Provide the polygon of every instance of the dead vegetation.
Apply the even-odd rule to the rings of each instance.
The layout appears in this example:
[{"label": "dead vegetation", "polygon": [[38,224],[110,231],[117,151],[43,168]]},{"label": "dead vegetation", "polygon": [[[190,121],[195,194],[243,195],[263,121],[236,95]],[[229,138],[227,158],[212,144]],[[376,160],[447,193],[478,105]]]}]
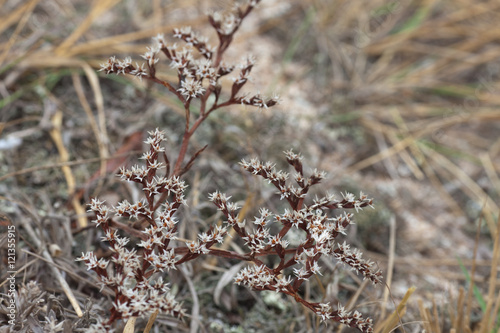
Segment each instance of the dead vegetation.
[{"label": "dead vegetation", "polygon": [[[367,189],[378,205],[376,212],[359,219],[354,241],[380,263],[396,304],[408,304],[401,319],[407,332],[491,332],[498,329],[498,220],[500,188],[500,79],[500,52],[498,22],[500,11],[499,1],[349,1],[315,0],[282,2],[265,0],[237,35],[231,55],[236,60],[251,51],[258,59],[253,85],[264,92],[277,92],[282,96],[281,108],[257,113],[243,107],[217,114],[195,139],[195,149],[210,145],[190,177],[189,209],[185,217],[195,222],[180,231],[186,239],[220,218],[207,206],[207,193],[217,188],[234,193],[250,217],[268,191],[245,179],[234,166],[242,157],[255,156],[268,161],[290,148],[303,152],[315,166],[330,173],[330,191]],[[95,289],[95,278],[73,259],[90,248],[105,255],[106,249],[98,247],[100,235],[87,221],[87,205],[91,196],[105,197],[113,205],[122,195],[137,196],[137,189],[120,185],[113,176],[119,166],[138,159],[146,131],[159,127],[167,132],[169,149],[176,150],[181,132],[177,125],[184,111],[167,92],[132,79],[102,77],[95,71],[110,55],[140,55],[152,36],[186,24],[200,30],[206,27],[205,10],[226,7],[230,1],[92,1],[6,1],[0,2],[0,213],[2,268],[8,225],[17,226],[16,273],[23,317],[34,332],[53,324],[68,332],[85,326],[81,318],[96,318],[110,307],[106,295]],[[208,260],[189,267],[190,273],[171,276],[171,285],[207,332],[224,332],[232,325],[243,331],[337,331],[337,327],[322,327],[302,308],[271,297],[258,297],[221,282],[232,263]],[[311,280],[307,297],[354,303],[366,286],[354,275],[342,275],[331,262],[331,273],[320,282]],[[362,310],[378,319],[377,332],[387,332],[399,323],[390,294],[381,288],[364,292]],[[189,326],[160,315],[156,321],[162,331],[189,331]],[[0,277],[1,293],[7,293],[3,267]],[[172,74],[166,66],[160,70],[167,81]],[[417,288],[407,300],[403,297],[412,285]],[[0,304],[0,320],[4,320],[5,304]],[[197,287],[196,294],[186,286],[186,281]],[[339,295],[339,285],[351,291]],[[273,328],[258,326],[265,321]]]}]

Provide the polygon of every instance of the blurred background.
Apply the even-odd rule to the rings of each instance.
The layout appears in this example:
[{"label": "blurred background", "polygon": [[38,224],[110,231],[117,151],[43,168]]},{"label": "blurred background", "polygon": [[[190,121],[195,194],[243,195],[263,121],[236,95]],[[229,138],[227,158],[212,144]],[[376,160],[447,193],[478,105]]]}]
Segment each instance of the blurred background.
[{"label": "blurred background", "polygon": [[[189,187],[189,209],[184,210],[180,236],[190,239],[220,219],[206,197],[217,188],[239,201],[251,219],[262,205],[279,212],[280,203],[266,184],[241,172],[238,161],[254,157],[285,167],[284,149],[303,153],[306,167],[328,171],[321,190],[336,194],[362,191],[374,198],[375,209],[359,212],[346,238],[384,271],[387,287],[374,288],[333,262],[324,262],[325,274],[317,281],[310,281],[305,292],[311,300],[346,304],[373,318],[378,332],[388,331],[399,323],[391,315],[398,303],[405,312],[400,318],[407,332],[498,331],[498,224],[500,181],[500,1],[409,1],[264,0],[244,22],[225,58],[227,64],[238,64],[250,53],[258,59],[245,91],[280,95],[281,104],[270,109],[259,110],[239,105],[215,112],[193,137],[192,152],[208,144],[207,149],[186,177]],[[137,163],[146,133],[158,127],[167,133],[167,151],[174,157],[183,132],[184,109],[165,88],[124,76],[107,76],[96,70],[111,56],[131,56],[138,63],[153,37],[162,32],[171,41],[174,27],[190,26],[216,44],[216,36],[205,15],[212,10],[230,11],[234,1],[154,0],[147,1],[117,0],[88,1],[78,0],[4,0],[0,2],[0,214],[0,231],[16,224],[18,232],[18,285],[28,303],[42,294],[51,307],[28,313],[42,327],[51,310],[56,321],[73,328],[85,326],[69,308],[68,302],[39,248],[55,244],[61,251],[50,254],[90,319],[110,306],[109,300],[91,285],[94,277],[73,260],[83,251],[99,251],[99,232],[87,226],[86,204],[96,195],[112,204],[124,198],[138,198],[141,190],[120,183],[114,175],[118,167]],[[220,279],[236,263],[206,260],[189,266],[199,299],[195,302],[179,276],[172,276],[172,287],[190,313],[197,305],[201,332],[349,332],[339,325],[321,326],[313,315],[280,295],[251,292]],[[158,332],[190,331],[188,326],[160,315],[156,328]],[[160,60],[158,70],[164,80],[177,80],[166,58]],[[5,236],[0,241],[0,251],[6,251]],[[37,280],[36,291],[26,283]]]}]

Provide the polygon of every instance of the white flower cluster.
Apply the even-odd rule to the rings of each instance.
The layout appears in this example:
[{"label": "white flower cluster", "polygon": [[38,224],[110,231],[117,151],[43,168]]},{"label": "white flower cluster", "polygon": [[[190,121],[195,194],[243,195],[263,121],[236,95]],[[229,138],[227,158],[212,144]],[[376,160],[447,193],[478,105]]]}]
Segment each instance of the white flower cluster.
[{"label": "white flower cluster", "polygon": [[347,265],[358,273],[361,272],[365,280],[367,278],[372,281],[373,284],[378,284],[382,282],[382,274],[380,270],[375,270],[373,262],[369,260],[365,260],[362,258],[362,254],[358,249],[350,250],[350,245],[345,242],[342,244],[339,243],[337,248],[333,253],[335,258]]},{"label": "white flower cluster", "polygon": [[244,169],[254,174],[255,175],[259,175],[267,179],[269,183],[276,183],[280,185],[284,184],[287,180],[290,174],[280,170],[276,171],[274,163],[268,162],[264,164],[256,158],[252,158],[249,162],[245,160],[241,160],[240,164]]},{"label": "white flower cluster", "polygon": [[143,200],[133,204],[130,203],[126,200],[122,200],[124,201],[119,202],[117,206],[113,209],[117,216],[132,217],[136,219],[140,217],[145,217],[143,216],[151,217],[152,213],[150,209],[148,208],[146,203]]},{"label": "white flower cluster", "polygon": [[[133,203],[123,200],[116,207],[108,208],[101,200],[93,199],[89,207],[96,215],[94,222],[105,231],[104,241],[108,242],[113,253],[111,259],[99,258],[91,252],[82,255],[78,260],[84,261],[88,269],[94,271],[99,275],[102,287],[110,287],[116,294],[113,317],[126,318],[133,316],[140,316],[157,309],[178,316],[183,315],[183,311],[168,292],[168,286],[160,279],[154,282],[148,277],[173,269],[179,264],[211,252],[213,243],[222,243],[231,226],[244,241],[250,252],[242,256],[227,252],[223,255],[254,261],[255,265],[244,268],[235,276],[235,283],[259,290],[272,290],[298,297],[297,292],[302,283],[314,275],[322,275],[319,261],[322,256],[330,256],[347,265],[376,284],[381,283],[381,272],[375,269],[373,262],[362,259],[360,250],[351,250],[347,243],[340,244],[335,239],[341,234],[345,234],[347,228],[352,222],[353,214],[345,212],[331,218],[327,212],[337,209],[360,209],[373,204],[362,192],[357,199],[352,193],[343,193],[340,201],[330,194],[320,198],[316,197],[310,204],[305,203],[309,189],[325,178],[325,173],[314,169],[310,176],[304,176],[301,156],[290,151],[285,152],[288,163],[296,170],[293,179],[297,185],[289,185],[289,173],[276,170],[275,165],[269,162],[263,163],[256,159],[240,162],[244,169],[265,179],[279,190],[281,197],[286,199],[290,207],[281,214],[274,214],[263,207],[253,219],[250,226],[238,216],[238,205],[230,201],[230,197],[217,191],[210,195],[210,199],[227,218],[226,225],[218,226],[200,234],[196,240],[186,242],[188,252],[181,258],[177,258],[175,249],[169,247],[169,242],[176,239],[178,219],[174,216],[179,207],[185,204],[184,193],[186,186],[177,176],[158,176],[157,172],[164,167],[158,160],[163,150],[161,143],[165,138],[163,133],[157,130],[151,132],[147,142],[151,148],[142,156],[146,167],[135,166],[130,169],[120,169],[120,177],[124,180],[138,183],[142,185],[146,199]],[[323,320],[332,319],[367,332],[371,332],[371,320],[362,318],[358,312],[346,312],[340,305],[336,312],[326,304],[308,303]],[[117,216],[140,219],[150,224],[141,232],[142,240],[137,244],[141,251],[126,247],[130,239],[119,235],[112,227],[111,212]],[[291,228],[303,230],[305,237],[296,248],[290,249],[287,234]],[[270,269],[258,257],[264,255],[277,255],[280,259],[279,266]],[[170,199],[158,207],[155,196],[159,194]],[[279,233],[270,233],[272,223],[281,225]],[[291,268],[294,274],[288,275],[283,272],[287,268]],[[214,249],[216,255],[220,249]]]},{"label": "white flower cluster", "polygon": [[102,224],[107,222],[109,218],[109,208],[103,204],[105,203],[95,198],[92,198],[90,206],[90,211],[94,211],[96,215],[96,219],[92,220],[93,223],[96,223],[96,227],[100,226]]},{"label": "white flower cluster", "polygon": [[[316,197],[309,205],[304,202],[311,186],[318,184],[327,175],[323,172],[315,169],[309,177],[304,175],[301,156],[290,151],[285,152],[288,163],[297,171],[293,178],[298,186],[288,184],[289,173],[275,170],[275,165],[269,162],[263,163],[256,159],[241,162],[242,167],[250,173],[261,176],[278,189],[282,199],[286,198],[291,207],[280,214],[273,214],[266,209],[262,208],[259,216],[254,218],[252,230],[246,230],[243,225],[237,231],[250,250],[250,257],[265,254],[273,254],[281,257],[281,264],[275,269],[268,268],[263,264],[247,267],[240,271],[235,278],[236,283],[260,290],[275,290],[294,295],[302,282],[317,274],[322,275],[319,260],[323,255],[331,257],[347,265],[376,284],[381,283],[382,276],[380,271],[375,269],[373,262],[362,259],[360,250],[351,250],[347,243],[339,244],[335,239],[341,234],[345,235],[348,226],[352,224],[353,214],[346,212],[331,218],[327,212],[339,209],[353,209],[357,211],[368,206],[373,208],[371,199],[362,193],[357,199],[352,193],[342,193],[343,200],[336,200],[334,195],[328,194],[320,198]],[[364,332],[371,332],[371,320],[362,318],[358,312],[346,312],[340,305],[338,311],[333,311],[328,304],[320,304],[316,311],[322,320],[333,319],[359,329]],[[226,215],[229,224],[235,226],[234,222],[237,218],[237,209],[224,194],[217,192],[211,195],[211,201]],[[296,249],[287,249],[289,243],[285,238],[290,228],[302,230],[305,234],[305,238]],[[272,234],[268,225],[272,222],[278,222],[282,227],[278,234]],[[293,276],[284,275],[282,270],[288,267],[293,267]],[[294,254],[292,259],[285,260],[285,252]]]},{"label": "white flower cluster", "polygon": [[[85,261],[88,270],[93,270],[98,274],[101,281],[101,288],[108,287],[115,291],[116,295],[120,295],[114,304],[115,310],[119,313],[119,317],[124,319],[134,316],[142,316],[153,311],[157,310],[171,315],[180,316],[184,315],[184,311],[169,292],[168,284],[163,282],[161,277],[154,281],[149,281],[143,278],[144,273],[142,270],[144,259],[152,265],[154,271],[163,270],[163,268],[174,268],[175,256],[173,249],[169,251],[163,250],[162,255],[156,255],[153,250],[150,251],[146,250],[143,258],[139,255],[135,249],[130,250],[124,247],[130,240],[125,237],[118,237],[115,232],[112,237],[107,236],[110,243],[110,248],[114,253],[111,260],[114,270],[107,266],[110,261],[102,258],[98,260],[95,255],[91,252],[82,255],[78,260]],[[168,265],[167,262],[171,262],[171,266]]]},{"label": "white flower cluster", "polygon": [[[144,67],[144,63],[139,65],[137,61],[135,66],[132,65],[132,60],[129,56],[122,60],[117,59],[113,56],[108,59],[106,63],[101,64],[100,67],[101,67],[99,71],[103,71],[107,74],[115,73],[116,75],[123,74],[130,74],[142,80],[142,77],[148,75],[148,73]],[[154,64],[159,60],[155,57],[157,50],[155,54],[154,50],[150,50],[142,57],[148,60],[148,63]]]},{"label": "white flower cluster", "polygon": [[240,220],[236,211],[240,208],[235,204],[229,201],[231,197],[217,191],[209,195],[209,200],[213,202],[217,206],[220,211],[222,211],[227,218],[227,222],[230,226],[239,228],[243,228],[245,224],[244,220],[240,222]]},{"label": "white flower cluster", "polygon": [[159,58],[157,58],[157,54],[158,54],[160,50],[158,45],[154,45],[150,47],[145,47],[147,48],[147,52],[140,56],[147,61],[148,62],[146,62],[149,68],[150,68],[154,67],[159,60]]},{"label": "white flower cluster", "polygon": [[[107,287],[115,292],[115,301],[111,319],[127,318],[133,316],[141,316],[156,310],[179,317],[184,315],[184,311],[169,292],[168,285],[164,283],[161,276],[154,281],[150,278],[153,274],[175,269],[178,261],[174,248],[169,248],[169,242],[176,239],[178,219],[174,216],[180,206],[185,204],[184,193],[186,186],[177,176],[166,177],[157,175],[157,171],[164,166],[158,161],[159,155],[164,149],[161,144],[165,137],[160,130],[151,131],[146,143],[151,147],[143,156],[146,166],[142,167],[136,166],[129,170],[122,168],[119,174],[123,180],[135,182],[142,185],[146,199],[131,204],[126,200],[119,202],[115,207],[109,208],[101,201],[97,199],[92,199],[90,209],[96,216],[94,223],[102,228],[105,234],[102,240],[108,242],[112,255],[110,260],[103,258],[98,259],[93,252],[88,252],[77,259],[85,262],[87,269],[96,272],[100,279],[102,288]],[[114,212],[114,216],[141,219],[149,224],[140,234],[142,239],[137,245],[142,250],[126,247],[131,238],[120,236],[114,226],[110,212]],[[160,193],[166,194],[171,197],[172,201],[166,201],[158,208],[154,196]],[[225,230],[214,229],[221,234],[225,234]],[[219,241],[221,236],[216,236]],[[102,324],[98,323],[96,327]]]},{"label": "white flower cluster", "polygon": [[318,308],[316,310],[316,314],[320,317],[323,322],[329,319],[334,319],[348,326],[357,328],[363,332],[369,333],[373,332],[373,327],[372,329],[373,322],[371,318],[363,318],[361,314],[357,311],[352,312],[348,312],[342,305],[338,304],[337,311],[333,311],[329,303],[320,303]]},{"label": "white flower cluster", "polygon": [[[134,66],[130,57],[120,60],[115,57],[110,57],[106,63],[102,64],[100,70],[108,74],[126,74],[133,75],[141,80],[144,77],[166,87],[179,98],[188,109],[190,100],[199,98],[205,101],[212,92],[216,97],[216,102],[208,112],[212,111],[218,107],[239,104],[247,105],[266,109],[277,104],[280,98],[276,95],[270,98],[264,98],[259,94],[251,96],[236,96],[249,79],[250,72],[255,63],[255,58],[250,55],[240,67],[239,77],[234,78],[229,99],[219,104],[217,102],[220,96],[221,86],[218,79],[232,72],[235,66],[226,66],[221,57],[231,43],[235,34],[246,15],[261,1],[254,0],[247,2],[246,8],[236,8],[235,13],[225,14],[217,12],[209,15],[209,21],[216,30],[219,38],[219,44],[216,48],[208,44],[208,39],[196,33],[190,27],[174,28],[173,37],[184,41],[186,46],[179,50],[175,44],[168,46],[164,34],[159,34],[153,38],[153,43],[141,57],[146,61],[140,64],[136,62]],[[170,66],[177,71],[178,83],[175,85],[160,79],[156,76],[156,65],[159,60],[158,55],[161,51],[170,61]],[[202,57],[194,56],[195,48]]]},{"label": "white flower cluster", "polygon": [[249,75],[251,70],[255,63],[256,59],[252,56],[248,56],[246,59],[245,64],[241,64],[240,67],[240,72],[238,77],[237,78],[233,78],[233,83],[234,81],[237,86],[243,86],[249,79]]},{"label": "white flower cluster", "polygon": [[253,266],[246,267],[239,272],[236,276],[234,280],[236,284],[242,284],[248,286],[252,288],[263,289],[268,286],[274,283],[276,278],[269,268],[264,265],[259,266],[255,265]]},{"label": "white flower cluster", "polygon": [[214,27],[218,33],[223,36],[229,36],[233,34],[239,26],[241,22],[241,18],[236,15],[232,13],[225,14],[220,12],[215,12],[210,15],[211,22]]},{"label": "white flower cluster", "polygon": [[135,284],[133,288],[128,287],[128,288],[122,290],[122,294],[128,300],[121,302],[120,300],[116,300],[113,305],[117,312],[119,312],[124,319],[133,316],[140,317],[157,310],[171,316],[183,316],[185,313],[180,305],[169,292],[168,284],[164,283],[162,277],[160,277],[155,281],[143,282]]},{"label": "white flower cluster", "polygon": [[211,230],[208,232],[204,232],[198,235],[198,240],[194,241],[188,241],[186,244],[191,253],[202,254],[207,254],[211,251],[209,249],[215,242],[220,243],[224,243],[224,236],[227,235],[227,228],[222,226],[216,226],[215,229]]},{"label": "white flower cluster", "polygon": [[165,138],[162,132],[157,129],[154,131],[149,132],[150,136],[145,142],[150,145],[150,150],[144,153],[141,158],[146,161],[146,166],[134,166],[130,169],[121,168],[118,174],[122,180],[133,182],[141,183],[146,196],[147,202],[142,201],[132,205],[125,200],[120,203],[115,209],[116,215],[128,217],[132,216],[136,218],[140,216],[146,216],[153,220],[152,212],[147,206],[151,206],[155,195],[166,192],[169,195],[173,195],[173,200],[175,204],[175,209],[181,205],[185,205],[184,191],[186,187],[185,183],[178,176],[170,177],[157,175],[157,171],[165,167],[159,160],[159,153],[164,152],[164,148],[160,145]]},{"label": "white flower cluster", "polygon": [[205,87],[204,89],[202,83],[200,80],[196,80],[192,78],[188,78],[182,81],[181,82],[181,88],[178,89],[179,92],[189,100],[189,99],[198,97],[198,96],[202,95],[205,90]]},{"label": "white flower cluster", "polygon": [[[260,109],[267,109],[279,103],[279,97],[278,95],[274,95],[274,96],[265,100],[264,99],[260,94],[256,94],[256,95],[250,97],[246,96],[240,97],[235,98],[235,100],[243,105],[245,105],[257,107]],[[234,84],[235,85],[237,84],[237,80]]]},{"label": "white flower cluster", "polygon": [[200,53],[203,56],[207,59],[211,59],[216,49],[209,44],[208,43],[208,39],[204,36],[199,35],[192,31],[191,27],[184,27],[179,29],[175,27],[173,37],[181,39],[185,41],[188,46],[192,46],[196,48]]},{"label": "white flower cluster", "polygon": [[268,289],[273,290],[278,293],[279,292],[286,292],[291,293],[292,278],[288,276],[283,276],[279,277],[272,273],[270,269],[264,265],[259,266],[255,265],[243,269],[235,276],[234,280],[236,284],[240,285],[244,285],[248,287],[260,290]]},{"label": "white flower cluster", "polygon": [[296,263],[301,264],[300,268],[294,268],[294,273],[300,280],[307,280],[310,276],[321,273],[318,262],[321,255],[329,256],[333,254],[334,241],[338,234],[344,234],[346,226],[352,223],[350,219],[352,214],[343,213],[345,215],[332,218],[328,217],[321,209],[314,210],[307,208],[291,213],[287,210],[284,214],[276,216],[276,220],[285,225],[289,225],[305,231],[307,235],[305,240],[301,244],[295,254],[295,258]]},{"label": "white flower cluster", "polygon": [[337,310],[337,314],[340,318],[339,321],[344,324],[349,326],[358,328],[360,331],[369,333],[373,332],[373,327],[372,329],[373,322],[371,318],[364,319],[361,314],[357,311],[351,312],[346,311],[344,307],[339,304]]},{"label": "white flower cluster", "polygon": [[205,57],[201,59],[197,59],[193,56],[191,48],[185,48],[179,51],[175,44],[171,46],[166,46],[164,36],[160,34],[153,38],[154,42],[152,46],[148,47],[146,52],[140,56],[147,62],[140,64],[132,65],[132,60],[129,56],[123,60],[117,60],[116,57],[110,57],[106,63],[102,64],[100,71],[104,71],[107,74],[130,74],[142,80],[143,77],[148,77],[155,78],[156,69],[155,67],[159,60],[158,53],[161,51],[169,58],[171,67],[177,69],[179,80],[178,85],[177,91],[187,100],[201,96],[207,89],[204,85],[205,79],[210,86],[215,86],[219,75],[211,60],[214,49],[206,43],[206,39],[196,35],[188,28],[174,29],[174,37],[183,39],[187,44],[187,46],[194,46]]}]

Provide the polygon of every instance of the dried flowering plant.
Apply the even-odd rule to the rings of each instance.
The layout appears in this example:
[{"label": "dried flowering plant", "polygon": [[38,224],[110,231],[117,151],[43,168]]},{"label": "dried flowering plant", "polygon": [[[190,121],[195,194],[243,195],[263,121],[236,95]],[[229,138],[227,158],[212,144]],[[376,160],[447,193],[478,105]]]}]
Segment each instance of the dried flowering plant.
[{"label": "dried flowering plant", "polygon": [[[170,270],[201,256],[210,255],[252,263],[235,276],[235,283],[257,290],[268,290],[288,295],[314,312],[324,321],[331,319],[366,332],[372,332],[371,318],[363,318],[358,311],[348,312],[340,305],[333,308],[330,304],[309,302],[300,296],[300,286],[312,276],[322,272],[318,262],[322,256],[331,257],[353,269],[375,284],[381,283],[381,273],[372,262],[362,259],[361,253],[345,243],[338,243],[337,238],[352,222],[352,213],[344,213],[333,218],[332,212],[339,209],[361,209],[373,204],[362,192],[358,198],[347,192],[338,201],[333,194],[311,200],[309,190],[325,177],[325,173],[315,170],[309,175],[304,172],[301,156],[291,151],[285,152],[287,161],[294,170],[293,183],[288,172],[277,170],[271,162],[263,163],[256,159],[240,162],[243,169],[266,180],[276,188],[281,200],[285,200],[289,208],[280,213],[273,213],[263,207],[250,224],[238,215],[239,208],[227,195],[216,191],[208,197],[226,218],[224,223],[199,234],[197,239],[183,243],[176,238],[179,220],[176,214],[186,203],[184,194],[186,186],[181,177],[188,171],[203,148],[185,162],[190,138],[202,122],[215,110],[233,104],[242,104],[265,108],[276,105],[277,97],[265,100],[259,95],[248,97],[237,95],[248,80],[254,62],[251,57],[242,66],[227,97],[223,96],[219,79],[234,70],[222,63],[222,57],[242,21],[259,1],[249,1],[244,7],[238,8],[233,15],[211,14],[208,19],[219,37],[219,44],[215,49],[208,45],[208,41],[187,28],[174,30],[174,36],[183,40],[189,48],[178,50],[176,46],[167,46],[162,35],[155,37],[155,44],[143,56],[147,63],[133,66],[130,57],[120,61],[113,57],[101,66],[106,73],[127,74],[150,80],[166,87],[183,103],[187,115],[184,134],[175,164],[171,171],[170,160],[162,145],[165,135],[159,130],[151,131],[146,142],[150,148],[142,155],[145,165],[120,169],[119,175],[123,181],[135,182],[142,188],[145,198],[132,204],[125,199],[112,208],[94,197],[89,207],[96,217],[93,222],[104,231],[103,242],[107,242],[112,253],[111,259],[99,258],[91,251],[77,259],[85,262],[88,269],[98,274],[102,287],[109,287],[114,293],[114,300],[108,321],[95,323],[93,331],[110,331],[114,321],[160,312],[180,318],[186,313],[170,292],[163,276]],[[164,53],[178,73],[178,81],[175,85],[157,78],[155,65],[160,60],[156,57],[159,52]],[[222,243],[231,227],[249,250],[239,253],[215,247],[215,243]],[[292,228],[300,231],[304,237],[297,247],[290,246],[289,233]],[[192,121],[191,102],[194,98],[200,100],[200,110],[196,120]],[[136,230],[118,218],[139,221],[142,229]],[[277,256],[280,262],[272,267],[266,265],[265,257]],[[199,58],[194,57],[193,48],[199,52]],[[273,223],[278,232],[271,232]],[[214,96],[209,106],[209,96]]]},{"label": "dried flowering plant", "polygon": [[[176,44],[170,45],[166,43],[164,35],[160,34],[154,38],[155,43],[142,56],[147,62],[133,65],[130,56],[120,61],[114,57],[109,58],[107,63],[101,65],[101,70],[108,74],[128,74],[163,85],[181,101],[184,107],[186,120],[184,133],[178,157],[172,173],[173,175],[180,176],[188,170],[194,160],[203,149],[195,154],[191,160],[184,166],[182,166],[188,147],[190,139],[201,123],[215,110],[231,105],[240,104],[264,108],[272,107],[278,103],[278,96],[265,99],[259,93],[252,96],[238,95],[242,87],[248,82],[249,76],[255,62],[254,57],[249,56],[241,66],[238,76],[234,78],[229,97],[225,101],[220,101],[222,87],[220,83],[221,78],[233,72],[235,66],[228,66],[222,60],[224,54],[244,19],[261,0],[249,0],[245,8],[238,7],[234,14],[222,14],[218,12],[209,15],[210,24],[215,28],[219,41],[218,46],[214,48],[209,44],[207,38],[196,33],[189,27],[174,29],[173,36],[185,42],[185,47],[179,49]],[[156,65],[159,60],[158,55],[161,51],[170,61],[170,66],[177,70],[178,79],[176,84],[162,80],[156,76]],[[199,114],[196,120],[192,121],[191,102],[195,99],[200,100]],[[199,52],[200,57],[196,58],[193,53],[193,48]],[[213,95],[213,101],[209,106],[209,99]]]}]

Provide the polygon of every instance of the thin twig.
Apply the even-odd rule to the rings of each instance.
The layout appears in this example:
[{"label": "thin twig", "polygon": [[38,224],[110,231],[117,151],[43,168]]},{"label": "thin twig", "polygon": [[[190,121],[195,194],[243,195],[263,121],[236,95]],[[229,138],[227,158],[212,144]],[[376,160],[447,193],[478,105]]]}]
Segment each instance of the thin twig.
[{"label": "thin twig", "polygon": [[21,224],[37,247],[41,252],[43,257],[48,261],[49,265],[48,265],[56,277],[63,290],[74,309],[78,317],[82,317],[83,313],[79,305],[77,300],[68,284],[62,275],[57,268],[54,262],[52,257],[47,249],[42,248],[42,243],[39,238],[37,234],[31,226],[28,219],[21,219]]},{"label": "thin twig", "polygon": [[194,333],[198,332],[199,322],[200,322],[199,313],[199,301],[196,289],[191,278],[190,277],[184,266],[179,266],[179,270],[184,277],[186,281],[191,294],[193,306],[192,307],[191,318],[190,333]]},{"label": "thin twig", "polygon": [[[102,161],[102,158],[93,158],[77,161],[73,161],[56,163],[48,165],[32,167],[12,172],[0,177],[0,181],[2,181],[9,178],[42,170],[57,168],[61,168],[67,166],[72,166],[90,163],[94,163]],[[142,151],[131,151],[126,153],[118,154],[105,158],[106,160],[110,160],[116,158],[124,156],[131,156],[137,154],[142,153]]]}]

